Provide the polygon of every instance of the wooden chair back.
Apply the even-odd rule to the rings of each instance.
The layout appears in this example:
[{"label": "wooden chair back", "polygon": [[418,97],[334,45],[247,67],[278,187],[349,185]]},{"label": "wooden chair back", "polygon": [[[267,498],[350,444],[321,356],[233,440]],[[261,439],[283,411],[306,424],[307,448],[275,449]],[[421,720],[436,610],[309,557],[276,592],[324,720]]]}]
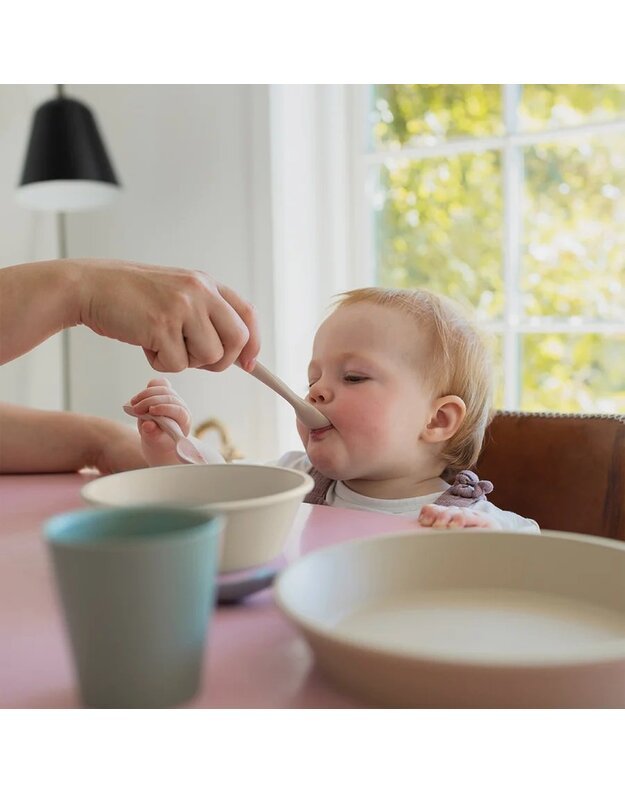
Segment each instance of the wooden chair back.
[{"label": "wooden chair back", "polygon": [[496,413],[486,432],[484,446],[475,468],[481,478],[491,480],[495,490],[489,498],[496,506],[536,520],[541,528],[595,535],[625,541],[625,415],[600,415],[528,413],[502,412]]}]

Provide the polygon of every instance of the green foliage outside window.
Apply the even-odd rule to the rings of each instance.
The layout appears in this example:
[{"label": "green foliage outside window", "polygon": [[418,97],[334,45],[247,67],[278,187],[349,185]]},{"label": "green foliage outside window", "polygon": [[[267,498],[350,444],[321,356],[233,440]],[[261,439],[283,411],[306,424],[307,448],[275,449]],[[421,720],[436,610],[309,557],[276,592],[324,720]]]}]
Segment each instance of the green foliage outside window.
[{"label": "green foliage outside window", "polygon": [[[569,85],[535,85],[520,88],[510,131],[522,170],[514,200],[518,229],[518,300],[520,393],[517,405],[524,410],[625,412],[625,127],[610,128],[606,122],[625,120],[625,86]],[[374,87],[371,116],[372,149],[382,154],[377,160],[373,203],[378,283],[389,286],[425,286],[473,306],[480,322],[497,325],[507,320],[504,285],[504,230],[503,145],[480,151],[427,155],[427,147],[451,141],[501,138],[505,133],[503,87],[495,85],[387,85]],[[607,126],[545,139],[530,138],[541,131],[573,128],[591,124]],[[580,333],[578,325],[593,323],[592,331]],[[501,340],[497,342],[499,366],[502,370]],[[595,326],[611,322],[609,333]],[[502,405],[501,371],[497,401]]]}]

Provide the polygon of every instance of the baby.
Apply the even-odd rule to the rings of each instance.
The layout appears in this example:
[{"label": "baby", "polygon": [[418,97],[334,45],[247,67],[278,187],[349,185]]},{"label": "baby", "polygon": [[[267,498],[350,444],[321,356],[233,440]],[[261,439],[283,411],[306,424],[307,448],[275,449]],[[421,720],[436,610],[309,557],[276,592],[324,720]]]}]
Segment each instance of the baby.
[{"label": "baby", "polygon": [[[414,516],[422,526],[441,528],[476,527],[538,533],[537,522],[498,509],[484,497],[493,487],[466,471],[477,461],[490,411],[491,373],[490,357],[481,336],[454,303],[424,290],[364,288],[342,294],[314,337],[307,398],[328,418],[329,427],[311,431],[298,422],[298,430],[306,452],[286,452],[276,464],[311,472],[317,485],[307,501],[348,508]],[[192,420],[184,403],[165,379],[154,380],[130,401],[138,415],[144,456],[150,465],[177,463],[173,443],[149,418],[150,414],[171,417],[187,434]],[[462,472],[453,488],[445,481]]]}]

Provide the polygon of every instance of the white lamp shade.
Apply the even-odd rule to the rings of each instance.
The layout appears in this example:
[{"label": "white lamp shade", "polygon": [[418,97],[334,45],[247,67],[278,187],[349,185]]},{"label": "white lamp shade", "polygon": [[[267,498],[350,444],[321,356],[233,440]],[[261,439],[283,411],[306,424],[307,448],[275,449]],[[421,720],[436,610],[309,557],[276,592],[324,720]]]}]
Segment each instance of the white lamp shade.
[{"label": "white lamp shade", "polygon": [[20,205],[28,209],[57,212],[67,212],[86,211],[102,207],[112,202],[119,193],[119,186],[111,183],[89,180],[72,179],[68,180],[49,180],[21,185],[17,190],[17,200]]}]

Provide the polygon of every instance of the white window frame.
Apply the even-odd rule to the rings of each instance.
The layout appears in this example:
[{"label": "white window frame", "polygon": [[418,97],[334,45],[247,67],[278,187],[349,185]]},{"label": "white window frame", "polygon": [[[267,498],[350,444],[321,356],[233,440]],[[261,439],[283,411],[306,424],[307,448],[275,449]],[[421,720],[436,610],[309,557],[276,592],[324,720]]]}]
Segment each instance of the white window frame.
[{"label": "white window frame", "polygon": [[374,167],[400,159],[422,159],[495,150],[501,152],[504,210],[503,272],[505,295],[504,315],[502,320],[482,324],[486,331],[503,335],[503,368],[504,388],[503,407],[508,410],[519,410],[521,396],[520,380],[521,370],[520,345],[522,335],[528,333],[602,334],[625,333],[625,323],[592,321],[578,322],[537,317],[525,318],[521,316],[520,291],[516,288],[521,264],[521,185],[524,178],[522,151],[524,147],[548,141],[601,133],[625,132],[625,119],[523,133],[514,128],[521,84],[504,85],[504,112],[505,132],[500,136],[455,139],[431,146],[406,147],[396,151],[374,151],[370,145],[368,117],[370,110],[370,85],[349,86],[351,157],[351,199],[353,208],[350,231],[351,247],[354,255],[349,265],[349,281],[355,286],[374,284],[376,279],[374,255],[373,214],[369,200]]}]

